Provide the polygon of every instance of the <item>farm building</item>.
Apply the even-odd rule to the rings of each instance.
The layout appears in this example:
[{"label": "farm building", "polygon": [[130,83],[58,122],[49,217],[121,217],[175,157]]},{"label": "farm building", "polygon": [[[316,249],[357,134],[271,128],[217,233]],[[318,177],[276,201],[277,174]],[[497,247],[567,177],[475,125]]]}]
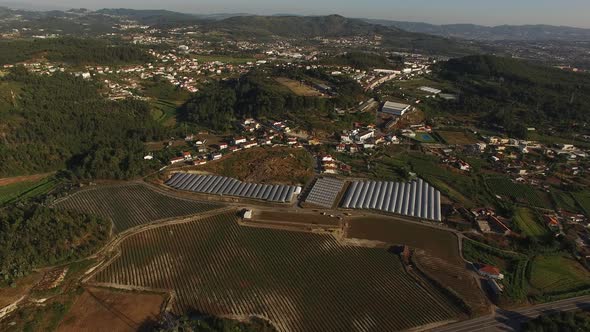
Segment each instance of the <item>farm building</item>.
[{"label": "farm building", "polygon": [[411,106],[406,104],[399,103],[387,101],[388,102],[385,102],[381,110],[382,113],[384,113],[397,116],[402,116],[407,112],[410,110]]},{"label": "farm building", "polygon": [[352,182],[342,202],[342,208],[359,209],[371,209],[437,221],[442,221],[441,208],[441,197],[440,192],[421,179],[405,183],[377,181],[358,181]]},{"label": "farm building", "polygon": [[489,278],[498,280],[502,280],[505,276],[501,273],[499,268],[487,265],[485,265],[478,269],[478,273],[483,276]]},{"label": "farm building", "polygon": [[210,175],[202,175],[183,173],[175,173],[165,184],[176,189],[202,193],[226,196],[233,196],[279,203],[288,203],[292,201],[294,197],[301,193],[301,187],[297,186],[257,184],[243,182],[229,177]]}]

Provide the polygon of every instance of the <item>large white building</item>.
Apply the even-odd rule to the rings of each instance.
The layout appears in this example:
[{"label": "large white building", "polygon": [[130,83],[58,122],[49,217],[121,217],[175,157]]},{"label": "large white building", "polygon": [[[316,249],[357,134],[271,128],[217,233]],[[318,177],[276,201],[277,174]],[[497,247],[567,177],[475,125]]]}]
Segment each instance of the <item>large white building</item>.
[{"label": "large white building", "polygon": [[419,88],[419,90],[435,95],[437,95],[441,93],[442,91],[439,89],[437,89],[425,86],[423,86]]},{"label": "large white building", "polygon": [[411,106],[410,105],[394,102],[388,101],[384,103],[384,104],[381,111],[387,114],[399,116],[403,116],[406,112],[410,110]]}]

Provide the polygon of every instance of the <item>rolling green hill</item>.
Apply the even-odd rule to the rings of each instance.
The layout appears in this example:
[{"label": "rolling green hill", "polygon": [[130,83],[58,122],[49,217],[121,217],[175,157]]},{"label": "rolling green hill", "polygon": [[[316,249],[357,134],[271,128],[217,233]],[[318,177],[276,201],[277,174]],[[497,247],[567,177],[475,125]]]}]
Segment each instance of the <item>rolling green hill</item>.
[{"label": "rolling green hill", "polygon": [[240,38],[248,37],[267,38],[274,36],[286,38],[302,38],[327,37],[325,38],[360,36],[381,36],[383,45],[404,50],[416,50],[429,53],[439,53],[451,55],[463,55],[476,53],[481,48],[457,40],[417,33],[408,32],[397,28],[368,23],[362,20],[346,18],[338,15],[331,15],[327,16],[237,16],[218,21],[211,21],[204,26],[211,31],[221,31]]}]

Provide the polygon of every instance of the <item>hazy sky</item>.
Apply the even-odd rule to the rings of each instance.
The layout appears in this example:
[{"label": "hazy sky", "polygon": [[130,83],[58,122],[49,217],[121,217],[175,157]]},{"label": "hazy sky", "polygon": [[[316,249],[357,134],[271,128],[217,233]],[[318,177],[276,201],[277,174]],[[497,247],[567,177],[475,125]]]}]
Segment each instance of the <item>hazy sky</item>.
[{"label": "hazy sky", "polygon": [[264,14],[286,13],[314,15],[325,14],[339,14],[349,17],[362,17],[412,21],[420,21],[439,24],[450,23],[471,23],[487,25],[514,24],[546,24],[576,26],[590,28],[590,0],[390,0],[164,0],[6,0],[3,2],[24,3],[48,7],[87,8],[91,9],[108,8],[163,9],[195,13],[241,13]]}]

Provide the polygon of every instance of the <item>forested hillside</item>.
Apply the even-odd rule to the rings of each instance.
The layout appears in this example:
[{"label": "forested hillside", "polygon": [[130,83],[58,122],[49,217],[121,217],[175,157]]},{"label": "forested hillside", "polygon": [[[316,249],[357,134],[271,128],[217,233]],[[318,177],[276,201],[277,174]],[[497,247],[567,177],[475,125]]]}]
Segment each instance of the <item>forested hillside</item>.
[{"label": "forested hillside", "polygon": [[0,88],[16,91],[14,98],[5,102],[0,111],[0,177],[59,170],[67,167],[83,177],[118,178],[129,178],[142,173],[148,165],[143,160],[144,149],[142,141],[162,137],[164,134],[160,126],[151,118],[147,104],[143,102],[128,100],[117,102],[108,101],[100,95],[96,84],[71,75],[59,73],[51,76],[43,76],[27,73],[23,68],[17,68],[0,79]]},{"label": "forested hillside", "polygon": [[103,41],[95,39],[61,38],[55,39],[16,40],[0,41],[0,65],[14,63],[29,60],[39,60],[41,57],[54,62],[63,62],[72,65],[98,64],[105,65],[137,63],[144,63],[152,60],[151,56],[144,49],[131,45],[110,45]]},{"label": "forested hillside", "polygon": [[25,275],[33,268],[64,263],[79,258],[85,257],[104,245],[110,234],[111,222],[95,217],[89,216],[74,212],[53,209],[37,205],[27,205],[22,207],[12,206],[0,210],[0,287],[4,286]]},{"label": "forested hillside", "polygon": [[569,72],[520,60],[483,55],[449,60],[437,69],[437,76],[455,86],[460,93],[459,102],[441,102],[436,106],[445,111],[459,113],[469,113],[483,116],[487,122],[502,125],[511,133],[521,136],[526,134],[525,126],[537,127],[545,123],[554,124],[590,121],[590,75]]},{"label": "forested hillside", "polygon": [[270,78],[263,71],[255,71],[236,79],[212,83],[200,91],[183,106],[182,111],[185,120],[220,131],[226,130],[233,125],[233,121],[247,117],[266,118],[283,118],[290,114],[297,116],[309,111],[320,113],[332,109],[336,106],[343,107],[351,107],[359,101],[357,98],[362,95],[362,89],[357,83],[349,79],[331,76],[319,71],[310,71],[302,72],[291,70],[278,70],[271,74],[277,76],[285,76],[298,79],[312,75],[329,83],[332,79],[338,95],[334,98],[304,97],[296,95]]}]

